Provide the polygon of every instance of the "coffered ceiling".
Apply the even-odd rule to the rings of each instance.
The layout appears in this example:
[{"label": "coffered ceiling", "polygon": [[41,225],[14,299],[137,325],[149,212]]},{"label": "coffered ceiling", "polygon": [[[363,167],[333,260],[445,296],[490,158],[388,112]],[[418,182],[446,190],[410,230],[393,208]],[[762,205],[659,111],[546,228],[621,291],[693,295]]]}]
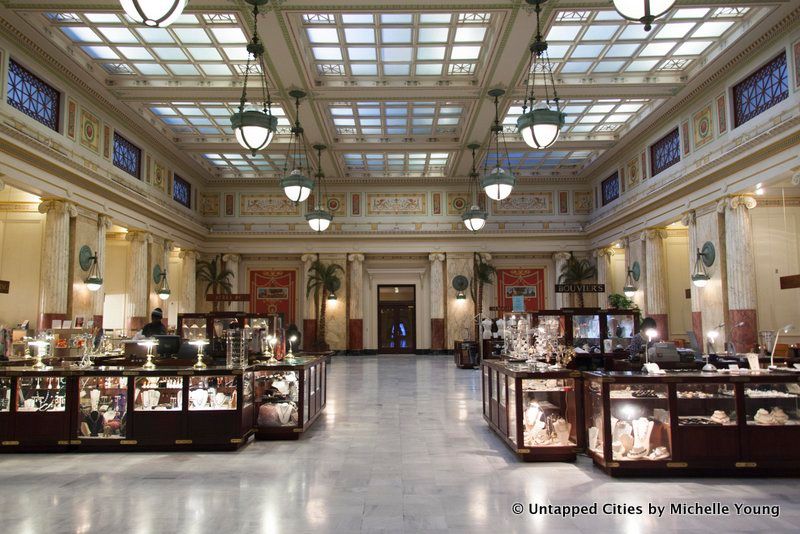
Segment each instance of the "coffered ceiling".
[{"label": "coffered ceiling", "polygon": [[[535,32],[535,15],[524,1],[441,0],[436,3],[365,0],[282,0],[270,2],[257,26],[266,46],[269,87],[274,99],[273,113],[279,117],[279,135],[266,151],[253,156],[238,147],[228,120],[239,101],[247,57],[245,48],[254,27],[249,5],[242,0],[190,0],[183,16],[167,29],[147,28],[129,23],[115,0],[5,1],[3,15],[59,47],[74,67],[106,86],[130,114],[145,117],[157,134],[193,158],[207,174],[197,177],[215,185],[268,181],[283,175],[290,123],[295,119],[294,104],[287,92],[298,88],[309,94],[300,109],[312,165],[318,164],[310,145],[321,142],[330,148],[323,155],[322,168],[331,180],[406,184],[410,181],[464,182],[472,164],[467,144],[487,145],[495,108],[486,91],[497,86],[508,90],[499,105],[509,152],[501,154],[522,181],[585,180],[591,177],[593,163],[609,149],[623,142],[636,126],[660,113],[683,87],[709,74],[708,65],[723,53],[753,41],[766,29],[760,26],[785,0],[737,2],[682,0],[647,33],[642,25],[621,20],[608,0],[548,0],[543,9],[543,29],[560,96],[568,117],[559,142],[548,151],[529,150],[516,133],[515,120],[522,112],[529,57],[528,46]],[[480,149],[478,163],[498,157],[492,150]]]}]

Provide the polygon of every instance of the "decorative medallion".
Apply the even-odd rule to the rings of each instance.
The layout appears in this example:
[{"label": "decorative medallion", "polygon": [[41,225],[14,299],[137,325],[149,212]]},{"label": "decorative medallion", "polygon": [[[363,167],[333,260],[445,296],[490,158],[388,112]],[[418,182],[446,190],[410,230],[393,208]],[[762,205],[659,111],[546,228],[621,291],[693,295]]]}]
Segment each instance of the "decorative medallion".
[{"label": "decorative medallion", "polygon": [[152,185],[163,191],[167,191],[168,179],[168,169],[159,162],[155,160],[154,166],[154,170],[153,174]]},{"label": "decorative medallion", "polygon": [[634,158],[627,162],[626,166],[625,179],[625,191],[629,190],[638,185],[641,179],[641,175],[639,163],[639,158]]},{"label": "decorative medallion", "polygon": [[100,134],[99,130],[100,126],[100,120],[88,111],[84,109],[81,109],[80,128],[80,141],[81,145],[99,154],[100,147],[99,146]]},{"label": "decorative medallion", "polygon": [[445,210],[445,214],[449,216],[458,216],[469,207],[470,203],[469,197],[469,193],[465,191],[466,192],[446,192],[446,200],[447,204]]},{"label": "decorative medallion", "polygon": [[693,121],[694,143],[695,149],[700,148],[714,139],[712,123],[712,110],[711,105],[708,105],[693,115]]}]

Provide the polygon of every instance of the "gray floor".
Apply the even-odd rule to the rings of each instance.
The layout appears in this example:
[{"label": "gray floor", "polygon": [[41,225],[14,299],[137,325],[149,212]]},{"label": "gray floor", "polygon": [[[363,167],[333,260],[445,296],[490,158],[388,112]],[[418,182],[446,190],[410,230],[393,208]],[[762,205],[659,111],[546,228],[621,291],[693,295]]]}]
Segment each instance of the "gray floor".
[{"label": "gray floor", "polygon": [[[236,453],[17,455],[0,456],[0,532],[12,534],[115,532],[122,533],[251,533],[462,532],[582,532],[721,531],[796,531],[800,522],[800,486],[796,479],[616,480],[606,477],[582,457],[576,464],[524,464],[517,461],[486,425],[481,416],[479,373],[455,368],[450,358],[425,356],[336,357],[330,370],[328,408],[311,432],[298,442],[256,442]],[[715,502],[725,504],[780,505],[780,517],[748,516],[665,516],[660,519],[646,513],[648,504]],[[570,519],[511,513],[514,503],[577,505],[594,503],[644,506],[644,514],[586,516]]]}]

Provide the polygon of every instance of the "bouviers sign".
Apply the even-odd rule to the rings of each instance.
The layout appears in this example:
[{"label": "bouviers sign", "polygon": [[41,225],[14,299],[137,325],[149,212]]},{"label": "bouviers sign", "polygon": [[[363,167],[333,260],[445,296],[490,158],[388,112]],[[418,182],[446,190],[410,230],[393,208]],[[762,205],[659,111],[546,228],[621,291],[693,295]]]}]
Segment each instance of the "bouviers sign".
[{"label": "bouviers sign", "polygon": [[601,293],[605,292],[605,284],[556,284],[555,289],[555,293]]}]

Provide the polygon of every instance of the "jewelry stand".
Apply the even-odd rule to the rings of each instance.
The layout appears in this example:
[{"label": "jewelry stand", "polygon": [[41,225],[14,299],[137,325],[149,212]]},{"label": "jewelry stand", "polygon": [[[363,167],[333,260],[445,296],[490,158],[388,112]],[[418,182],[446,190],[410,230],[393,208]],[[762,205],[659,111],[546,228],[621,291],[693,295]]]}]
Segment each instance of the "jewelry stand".
[{"label": "jewelry stand", "polygon": [[148,370],[152,370],[156,369],[156,366],[152,360],[153,357],[152,350],[155,345],[157,345],[157,342],[153,340],[147,340],[137,343],[141,346],[146,346],[147,348],[146,362],[143,364],[142,368]]},{"label": "jewelry stand", "polygon": [[193,368],[199,370],[203,370],[207,368],[207,365],[203,362],[204,348],[209,342],[206,340],[202,339],[200,340],[189,341],[191,342],[189,343],[197,348],[197,362],[193,366]]},{"label": "jewelry stand", "polygon": [[273,335],[269,335],[267,339],[267,343],[268,345],[270,358],[268,359],[268,363],[272,364],[276,364],[279,362],[275,356],[275,351],[274,349],[277,343],[277,337]]}]

